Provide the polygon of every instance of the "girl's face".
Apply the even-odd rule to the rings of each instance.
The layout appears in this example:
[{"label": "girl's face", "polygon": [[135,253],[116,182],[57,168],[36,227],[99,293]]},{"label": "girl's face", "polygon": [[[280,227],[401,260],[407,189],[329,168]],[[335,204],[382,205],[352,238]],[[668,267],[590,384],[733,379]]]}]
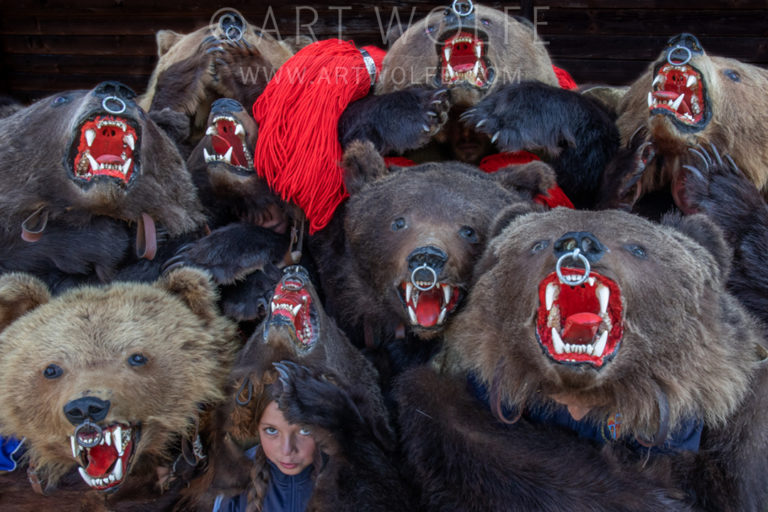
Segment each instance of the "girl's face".
[{"label": "girl's face", "polygon": [[302,472],[305,468],[313,463],[315,451],[315,442],[308,430],[297,425],[288,423],[278,407],[277,403],[273,401],[266,407],[259,424],[259,436],[262,447],[267,458],[279,468],[281,472],[287,475],[296,475]]}]

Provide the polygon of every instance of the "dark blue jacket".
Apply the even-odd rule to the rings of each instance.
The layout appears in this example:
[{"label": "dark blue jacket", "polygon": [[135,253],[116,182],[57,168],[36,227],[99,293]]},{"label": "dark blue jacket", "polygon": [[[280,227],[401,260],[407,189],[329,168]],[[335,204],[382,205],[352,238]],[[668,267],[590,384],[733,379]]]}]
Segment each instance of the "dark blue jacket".
[{"label": "dark blue jacket", "polygon": [[[296,476],[284,475],[272,462],[268,461],[270,473],[269,481],[263,505],[263,512],[304,512],[313,490],[313,481],[312,476],[313,466],[309,466]],[[212,512],[244,512],[247,504],[246,492],[233,498],[226,500],[217,499]]]}]

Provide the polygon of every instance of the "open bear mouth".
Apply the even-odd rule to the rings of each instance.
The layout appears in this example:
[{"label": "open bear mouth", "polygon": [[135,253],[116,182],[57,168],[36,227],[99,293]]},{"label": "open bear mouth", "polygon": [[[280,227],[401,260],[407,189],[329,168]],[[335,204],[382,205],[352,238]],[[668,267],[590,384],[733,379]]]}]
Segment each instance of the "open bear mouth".
[{"label": "open bear mouth", "polygon": [[253,173],[253,158],[246,142],[246,132],[244,126],[231,116],[218,116],[213,119],[206,132],[210,137],[210,153],[206,147],[203,147],[205,163],[222,162],[234,167],[240,172]]},{"label": "open bear mouth", "polygon": [[651,115],[660,114],[669,116],[683,126],[689,129],[700,130],[705,126],[709,118],[709,112],[707,107],[705,85],[701,73],[690,65],[674,65],[666,63],[657,70],[652,85],[652,89],[648,94],[648,107]]},{"label": "open bear mouth", "polygon": [[104,427],[101,432],[101,439],[99,443],[89,448],[82,446],[81,443],[87,445],[93,444],[99,438],[99,432],[95,429],[78,429],[75,435],[70,436],[72,455],[79,465],[79,472],[84,481],[92,488],[102,491],[115,489],[122,483],[127,475],[134,452],[140,433],[140,427],[119,423],[114,423],[108,427]]},{"label": "open bear mouth", "polygon": [[449,37],[437,45],[437,49],[440,59],[440,84],[447,86],[453,86],[461,84],[466,84],[478,88],[487,88],[493,80],[493,70],[486,57],[488,39],[481,34],[475,34],[462,31]]},{"label": "open bear mouth", "polygon": [[[599,368],[617,352],[623,333],[623,326],[621,294],[618,285],[613,281],[593,271],[585,283],[578,285],[563,285],[555,272],[551,273],[540,282],[538,291],[540,304],[537,315],[537,337],[540,344],[551,358],[560,363],[587,363]],[[562,268],[561,272],[566,280],[571,279],[578,281],[583,275],[583,269]]]},{"label": "open bear mouth", "polygon": [[304,285],[303,280],[299,277],[288,275],[277,285],[271,303],[271,314],[269,322],[269,328],[276,327],[288,327],[292,337],[300,349],[306,350],[314,346],[317,339],[318,330],[315,320],[316,316],[311,295]]},{"label": "open bear mouth", "polygon": [[126,186],[136,172],[140,138],[139,128],[124,118],[110,115],[94,117],[83,122],[79,128],[79,135],[74,138],[73,149],[74,157],[72,161],[73,176],[77,179],[89,183],[95,176],[107,176]]},{"label": "open bear mouth", "polygon": [[[441,327],[445,322],[447,316],[455,310],[460,301],[463,294],[461,288],[445,283],[435,283],[433,287],[428,290],[420,290],[410,281],[402,281],[398,288],[399,295],[407,310],[410,325],[426,328]],[[432,283],[418,283],[423,289]]]}]

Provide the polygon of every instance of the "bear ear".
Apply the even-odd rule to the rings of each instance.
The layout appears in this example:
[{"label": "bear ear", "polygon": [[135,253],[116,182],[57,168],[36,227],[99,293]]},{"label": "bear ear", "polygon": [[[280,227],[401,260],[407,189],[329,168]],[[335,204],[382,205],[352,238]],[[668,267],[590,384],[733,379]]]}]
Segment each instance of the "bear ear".
[{"label": "bear ear", "polygon": [[370,141],[355,140],[350,143],[344,153],[342,161],[342,166],[344,170],[344,182],[348,192],[355,195],[367,182],[373,181],[383,176],[388,172],[384,160]]},{"label": "bear ear", "polygon": [[548,190],[556,185],[556,175],[554,169],[549,165],[540,161],[533,161],[528,163],[511,165],[502,168],[490,175],[495,179],[506,189],[520,193],[525,197],[530,199],[539,194],[545,194]]},{"label": "bear ear", "polygon": [[499,235],[514,219],[523,215],[533,212],[538,212],[542,209],[537,205],[526,201],[522,201],[508,206],[501,210],[496,216],[492,222],[488,235],[488,241]]},{"label": "bear ear", "polygon": [[31,310],[50,301],[51,295],[49,290],[45,283],[32,275],[21,273],[8,273],[0,277],[0,332],[21,316]]},{"label": "bear ear", "polygon": [[217,304],[218,294],[209,274],[203,270],[190,267],[182,267],[173,270],[164,275],[156,285],[177,296],[198,316],[207,322],[211,322],[219,315]]},{"label": "bear ear", "polygon": [[175,32],[171,30],[167,30],[163,29],[158,31],[156,34],[156,40],[158,52],[158,57],[161,57],[169,51],[171,47],[184,37],[184,35]]},{"label": "bear ear", "polygon": [[714,257],[721,271],[720,275],[723,282],[730,271],[730,264],[733,255],[732,250],[726,241],[723,233],[719,227],[704,214],[697,214],[685,216],[677,214],[668,214],[661,218],[661,223],[674,228],[693,239],[710,252]]}]

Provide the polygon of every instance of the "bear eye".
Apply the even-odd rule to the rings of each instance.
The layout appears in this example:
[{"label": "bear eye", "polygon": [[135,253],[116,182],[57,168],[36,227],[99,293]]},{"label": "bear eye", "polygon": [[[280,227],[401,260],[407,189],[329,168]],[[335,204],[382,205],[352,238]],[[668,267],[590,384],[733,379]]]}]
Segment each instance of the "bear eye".
[{"label": "bear eye", "polygon": [[622,247],[626,250],[631,254],[636,257],[640,259],[644,259],[648,256],[645,248],[639,245],[633,244],[627,244]]},{"label": "bear eye", "polygon": [[481,19],[481,21],[482,25],[489,26],[491,25],[491,21],[488,19]]},{"label": "bear eye", "polygon": [[545,249],[549,246],[549,240],[541,240],[534,243],[534,244],[531,248],[531,253],[537,253]]},{"label": "bear eye", "polygon": [[430,25],[426,27],[426,33],[430,34],[434,32],[435,32],[436,28],[434,27],[436,26]]},{"label": "bear eye", "polygon": [[55,379],[63,375],[63,369],[57,365],[51,364],[44,369],[43,374],[45,378],[50,379]]},{"label": "bear eye", "polygon": [[473,227],[467,226],[462,226],[459,232],[460,236],[466,240],[471,243],[478,243],[478,237],[477,233]]},{"label": "bear eye", "polygon": [[407,225],[405,219],[401,217],[395,219],[392,223],[391,227],[392,231],[398,231],[405,228]]},{"label": "bear eye", "polygon": [[725,69],[727,70],[723,70],[723,74],[731,80],[735,82],[740,82],[741,78],[740,79],[740,75],[737,71],[730,69]]},{"label": "bear eye", "polygon": [[128,359],[128,363],[132,366],[136,367],[145,365],[148,361],[144,355],[140,353],[132,354]]},{"label": "bear eye", "polygon": [[57,96],[52,102],[52,106],[59,106],[68,103],[70,100],[70,98],[66,96]]}]

